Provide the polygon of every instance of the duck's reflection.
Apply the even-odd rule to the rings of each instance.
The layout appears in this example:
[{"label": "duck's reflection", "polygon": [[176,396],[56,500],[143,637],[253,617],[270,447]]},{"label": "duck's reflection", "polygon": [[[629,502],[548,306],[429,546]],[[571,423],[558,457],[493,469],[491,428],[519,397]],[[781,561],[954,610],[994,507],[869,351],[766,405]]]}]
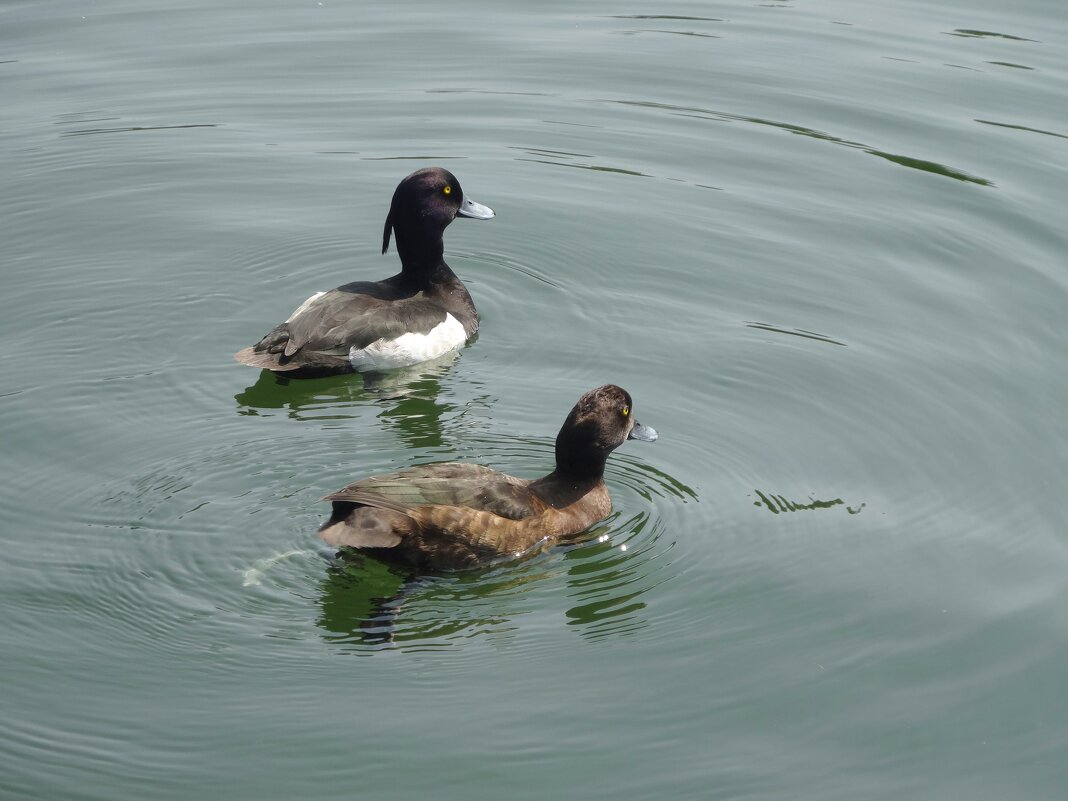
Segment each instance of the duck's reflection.
[{"label": "duck's reflection", "polygon": [[319,624],[326,640],[372,647],[439,647],[477,635],[509,639],[518,628],[521,617],[544,609],[547,600],[535,591],[541,583],[564,580],[567,596],[576,604],[561,612],[567,623],[588,639],[631,634],[646,627],[644,593],[656,583],[644,581],[643,547],[632,551],[613,544],[607,525],[586,532],[574,541],[481,569],[431,576],[405,574],[404,569],[360,555],[333,560],[322,582]]},{"label": "duck's reflection", "polygon": [[327,639],[361,643],[370,647],[392,643],[395,619],[403,607],[406,596],[418,588],[418,583],[411,577],[407,577],[390,566],[370,559],[362,559],[356,564],[338,560],[331,564],[323,580],[318,625],[325,631]]},{"label": "duck's reflection", "polygon": [[234,396],[239,414],[253,416],[281,413],[298,420],[344,419],[357,416],[357,410],[373,402],[384,408],[379,416],[387,426],[395,430],[407,444],[413,447],[439,447],[442,443],[441,419],[452,407],[438,402],[442,379],[456,360],[458,352],[451,352],[437,359],[408,368],[307,379],[290,379],[263,369],[254,384]]},{"label": "duck's reflection", "polygon": [[479,634],[508,637],[515,628],[514,619],[533,610],[523,590],[530,584],[545,577],[544,573],[522,571],[512,572],[503,566],[434,576],[404,575],[399,568],[359,555],[334,561],[322,582],[320,627],[324,630],[324,638],[334,642],[346,642],[369,646],[441,647],[451,640]]}]

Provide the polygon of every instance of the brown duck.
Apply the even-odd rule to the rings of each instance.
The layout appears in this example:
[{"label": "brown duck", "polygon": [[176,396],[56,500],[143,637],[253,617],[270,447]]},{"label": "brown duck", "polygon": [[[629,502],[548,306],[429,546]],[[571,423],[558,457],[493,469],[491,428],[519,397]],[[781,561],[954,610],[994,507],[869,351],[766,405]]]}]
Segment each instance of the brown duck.
[{"label": "brown duck", "polygon": [[584,394],[568,415],[555,441],[556,467],[550,474],[534,480],[522,479],[480,465],[453,462],[424,465],[360,480],[322,499],[332,501],[332,516],[319,530],[324,542],[341,549],[352,548],[379,558],[404,562],[418,569],[456,569],[470,567],[495,558],[517,555],[535,546],[579,533],[610,514],[612,504],[603,477],[607,456],[627,439],[656,441],[657,431],[636,421],[629,393],[616,385],[605,385]]}]

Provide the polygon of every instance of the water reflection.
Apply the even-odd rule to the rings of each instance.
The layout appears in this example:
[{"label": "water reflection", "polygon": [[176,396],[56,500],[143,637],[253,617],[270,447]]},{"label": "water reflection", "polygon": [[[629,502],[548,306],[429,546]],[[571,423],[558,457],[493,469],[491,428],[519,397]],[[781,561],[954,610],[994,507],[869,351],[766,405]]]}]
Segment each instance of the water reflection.
[{"label": "water reflection", "polygon": [[988,61],[987,63],[991,65],[1023,70],[1034,71],[1035,68],[1028,66],[1011,62],[1001,61]]},{"label": "water reflection", "polygon": [[790,329],[766,323],[756,322],[746,322],[746,327],[770,332],[789,335],[828,343],[845,347],[846,343],[836,340],[827,335],[802,329]]},{"label": "water reflection", "polygon": [[637,30],[630,30],[621,32],[625,35],[633,35],[653,33],[688,36],[700,38],[711,38],[718,39],[722,37],[712,34],[704,33],[693,31],[677,31],[658,29],[641,29]]},{"label": "water reflection", "polygon": [[775,514],[779,514],[787,512],[808,511],[823,509],[829,509],[840,506],[850,515],[858,514],[865,508],[866,504],[862,502],[855,506],[849,505],[840,497],[825,500],[815,498],[810,495],[804,502],[789,499],[780,494],[766,493],[755,488],[754,492],[759,500],[754,501],[754,506],[762,507]]},{"label": "water reflection", "polygon": [[606,102],[622,105],[659,109],[677,115],[723,122],[740,122],[782,129],[791,133],[816,139],[855,149],[905,167],[984,186],[994,186],[992,181],[940,163],[876,149],[862,143],[841,138],[807,127],[770,119],[730,113],[707,109],[645,101],[623,100],[606,100]]},{"label": "water reflection", "polygon": [[378,646],[392,641],[393,622],[401,607],[410,582],[393,567],[367,559],[355,564],[336,562],[328,570],[322,584],[319,603],[320,613],[317,623],[327,634],[327,640],[354,641],[370,646]]},{"label": "water reflection", "polygon": [[68,137],[115,133],[123,133],[145,131],[203,128],[212,128],[219,127],[215,124],[178,124],[174,125],[148,126],[126,126],[72,130],[61,133],[60,137]]},{"label": "water reflection", "polygon": [[1066,135],[1046,130],[1020,125],[981,119],[976,119],[975,122],[998,127],[1045,135],[1060,138],[1068,139]]},{"label": "water reflection", "polygon": [[947,33],[948,35],[967,38],[995,38],[1013,41],[1039,43],[1039,41],[1018,36],[989,31],[970,29],[957,29]]},{"label": "water reflection", "polygon": [[[645,574],[640,558],[641,549],[629,550],[628,543],[617,544],[605,528],[584,546],[569,551],[565,557],[568,564],[568,592],[571,599],[579,602],[565,611],[569,625],[576,626],[585,637],[593,639],[615,634],[620,635],[630,634],[647,627],[650,623],[641,613],[647,606],[642,597],[648,588],[642,580]],[[640,516],[639,532],[647,521],[647,517]]]},{"label": "water reflection", "polygon": [[355,555],[333,562],[321,584],[321,615],[317,621],[327,641],[350,643],[375,649],[385,646],[400,647],[439,648],[456,639],[464,639],[481,634],[500,637],[515,630],[515,618],[535,610],[526,591],[529,585],[549,577],[545,571],[504,563],[479,570],[438,576],[418,576],[404,573],[403,569],[360,555]]},{"label": "water reflection", "polygon": [[385,407],[378,416],[386,426],[396,431],[407,444],[415,448],[438,447],[442,444],[442,417],[453,410],[453,405],[439,402],[440,381],[459,355],[455,352],[410,368],[309,379],[290,379],[265,370],[260,372],[256,382],[234,396],[239,414],[253,416],[268,414],[275,410],[285,410],[290,418],[300,420],[332,420],[356,417],[356,410],[372,402]]},{"label": "water reflection", "polygon": [[632,15],[609,15],[605,18],[615,19],[654,20],[685,21],[698,21],[721,22],[726,21],[721,18],[714,18],[678,15],[670,15],[634,14]]}]

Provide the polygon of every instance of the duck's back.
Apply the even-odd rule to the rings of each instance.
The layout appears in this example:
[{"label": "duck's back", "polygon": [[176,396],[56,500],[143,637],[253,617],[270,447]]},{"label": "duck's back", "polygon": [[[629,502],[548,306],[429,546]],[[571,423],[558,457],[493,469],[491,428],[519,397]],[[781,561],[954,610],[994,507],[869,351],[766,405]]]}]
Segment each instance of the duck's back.
[{"label": "duck's back", "polygon": [[582,530],[606,513],[611,504],[602,486],[595,488],[581,516],[578,509],[556,509],[531,488],[534,483],[479,465],[461,463],[437,463],[364,479],[324,498],[333,502],[333,514],[320,530],[320,536],[331,545],[369,550],[382,557],[398,559],[418,567],[451,568],[469,567],[494,558],[517,555],[541,543]]},{"label": "duck's back", "polygon": [[454,462],[424,465],[362,479],[323,499],[347,502],[408,513],[419,507],[462,507],[516,521],[521,520],[544,510],[546,504],[529,490],[530,481],[518,478],[481,465]]},{"label": "duck's back", "polygon": [[407,366],[434,358],[460,346],[477,331],[478,323],[474,306],[466,289],[458,279],[453,278],[419,289],[409,288],[394,278],[379,282],[355,282],[311,296],[284,322],[270,332],[257,344],[238,353],[237,360],[253,366],[280,371],[295,371],[319,368],[367,370]]}]

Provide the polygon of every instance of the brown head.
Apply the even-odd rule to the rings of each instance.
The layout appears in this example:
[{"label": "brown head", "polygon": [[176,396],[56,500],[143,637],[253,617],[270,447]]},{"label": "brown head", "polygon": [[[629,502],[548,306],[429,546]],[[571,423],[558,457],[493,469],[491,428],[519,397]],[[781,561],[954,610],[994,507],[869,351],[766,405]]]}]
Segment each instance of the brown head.
[{"label": "brown head", "polygon": [[622,388],[610,384],[599,387],[584,394],[569,413],[556,439],[557,475],[580,479],[594,479],[602,477],[608,455],[626,440],[631,439],[652,442],[659,436],[655,430],[638,422],[634,414],[631,396]]}]

